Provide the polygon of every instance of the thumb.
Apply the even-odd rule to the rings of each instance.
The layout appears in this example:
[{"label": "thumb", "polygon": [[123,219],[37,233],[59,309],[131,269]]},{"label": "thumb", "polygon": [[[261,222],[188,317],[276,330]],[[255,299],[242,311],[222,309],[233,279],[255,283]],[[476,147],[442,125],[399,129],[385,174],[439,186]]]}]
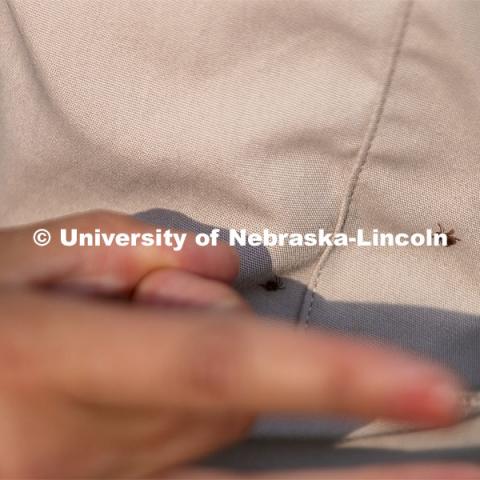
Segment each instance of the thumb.
[{"label": "thumb", "polygon": [[[201,247],[197,245],[193,234],[187,234],[183,248],[177,251],[170,246],[119,246],[114,244],[110,246],[64,246],[60,241],[60,229],[76,229],[80,232],[93,233],[98,229],[105,234],[155,234],[156,227],[142,222],[123,214],[100,211],[95,211],[61,218],[34,225],[30,225],[0,231],[0,285],[54,285],[71,286],[109,294],[128,294],[143,277],[155,270],[166,268],[174,268],[187,271],[204,277],[225,282],[231,282],[237,274],[238,266],[238,258],[234,250],[223,242],[216,246]],[[40,228],[48,230],[51,236],[51,241],[48,245],[41,247],[34,243],[33,235]]]},{"label": "thumb", "polygon": [[162,307],[193,308],[221,310],[238,310],[249,311],[249,307],[245,300],[232,288],[224,283],[209,279],[203,278],[191,273],[177,269],[171,269],[167,268],[150,273],[143,278],[136,287],[132,299],[138,302],[158,305]]}]

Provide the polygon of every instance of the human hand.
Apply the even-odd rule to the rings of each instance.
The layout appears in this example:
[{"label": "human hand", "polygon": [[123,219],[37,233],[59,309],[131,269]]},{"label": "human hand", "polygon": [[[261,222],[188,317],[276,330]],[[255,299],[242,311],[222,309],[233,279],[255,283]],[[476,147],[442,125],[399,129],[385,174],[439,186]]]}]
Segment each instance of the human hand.
[{"label": "human hand", "polygon": [[[225,245],[213,248],[195,246],[192,238],[179,253],[167,248],[127,247],[64,248],[55,243],[40,249],[31,240],[35,225],[6,231],[0,233],[0,361],[2,388],[0,395],[0,474],[5,477],[142,477],[174,473],[172,469],[240,438],[257,413],[286,412],[359,415],[366,418],[381,416],[438,425],[454,421],[460,412],[456,397],[460,387],[452,375],[438,367],[389,350],[325,334],[304,333],[272,324],[253,316],[238,295],[226,285],[236,274],[237,258]],[[74,225],[85,231],[99,227],[121,232],[154,230],[148,226],[122,215],[95,213],[53,221],[46,226],[51,230]],[[89,295],[62,295],[60,289]]]}]

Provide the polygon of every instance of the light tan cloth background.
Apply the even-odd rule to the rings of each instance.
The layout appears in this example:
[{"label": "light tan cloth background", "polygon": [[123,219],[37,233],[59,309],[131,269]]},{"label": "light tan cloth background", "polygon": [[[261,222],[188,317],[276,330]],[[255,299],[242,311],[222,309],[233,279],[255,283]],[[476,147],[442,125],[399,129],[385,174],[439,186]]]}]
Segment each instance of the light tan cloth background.
[{"label": "light tan cloth background", "polygon": [[[248,249],[242,252],[242,269],[239,287],[259,312],[281,316],[288,321],[386,340],[441,361],[458,370],[473,387],[480,387],[479,187],[480,181],[480,2],[453,0],[396,1],[273,0],[0,0],[0,222],[3,227],[94,208],[118,209],[151,221],[201,229],[211,226],[259,231],[266,227],[276,232],[354,231],[359,228],[411,233],[441,224],[455,229],[462,242],[450,248],[294,248]],[[355,436],[354,446],[372,447],[363,429],[327,423],[266,420],[255,430],[258,438],[340,438],[347,433]],[[480,427],[473,420],[446,436],[453,440],[438,444],[438,432],[421,437],[421,449],[479,447]],[[257,285],[274,272],[287,278],[285,290],[268,293]],[[238,462],[254,463],[251,451]],[[403,449],[404,437],[394,447]]]}]

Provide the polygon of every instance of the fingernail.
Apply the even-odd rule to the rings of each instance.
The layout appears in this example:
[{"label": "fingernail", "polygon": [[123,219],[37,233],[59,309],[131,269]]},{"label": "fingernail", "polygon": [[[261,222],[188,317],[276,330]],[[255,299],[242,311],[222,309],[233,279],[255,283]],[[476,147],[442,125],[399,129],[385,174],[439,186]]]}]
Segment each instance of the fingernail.
[{"label": "fingernail", "polygon": [[216,311],[221,311],[242,310],[247,310],[248,306],[244,302],[240,302],[237,300],[221,300],[210,304],[205,307],[209,310]]}]

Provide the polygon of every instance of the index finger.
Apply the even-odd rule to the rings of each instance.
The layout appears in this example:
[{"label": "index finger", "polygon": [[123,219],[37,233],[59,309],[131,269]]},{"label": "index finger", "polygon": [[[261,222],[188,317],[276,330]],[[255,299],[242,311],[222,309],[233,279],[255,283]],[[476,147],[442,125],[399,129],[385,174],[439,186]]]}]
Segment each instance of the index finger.
[{"label": "index finger", "polygon": [[[311,332],[307,333],[266,322],[246,313],[202,313],[191,311],[158,313],[144,307],[132,306],[128,308],[97,302],[81,302],[77,299],[53,298],[31,293],[27,298],[14,300],[21,294],[8,295],[5,302],[17,320],[11,328],[17,336],[20,328],[28,334],[33,328],[36,337],[29,343],[29,354],[35,356],[30,363],[41,370],[35,375],[39,378],[50,377],[53,383],[74,396],[110,404],[197,409],[230,410],[252,413],[279,412],[346,414],[371,418],[380,416],[432,424],[451,423],[459,414],[460,383],[451,373],[433,364],[396,351],[372,345],[366,342]],[[37,312],[49,311],[48,318],[31,319],[31,309]]]}]

